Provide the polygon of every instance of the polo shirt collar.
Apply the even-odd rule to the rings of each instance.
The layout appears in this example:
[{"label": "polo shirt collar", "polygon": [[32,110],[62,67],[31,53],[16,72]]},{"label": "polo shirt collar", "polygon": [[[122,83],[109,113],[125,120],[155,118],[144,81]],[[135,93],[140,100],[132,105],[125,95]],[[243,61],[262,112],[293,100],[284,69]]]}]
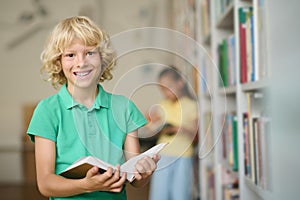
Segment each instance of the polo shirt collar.
[{"label": "polo shirt collar", "polygon": [[[109,95],[103,88],[99,83],[98,85],[98,94],[93,105],[91,109],[100,109],[100,107],[109,108]],[[63,84],[58,94],[61,98],[66,108],[66,109],[70,109],[81,104],[75,101],[68,91],[67,88],[66,84]]]}]

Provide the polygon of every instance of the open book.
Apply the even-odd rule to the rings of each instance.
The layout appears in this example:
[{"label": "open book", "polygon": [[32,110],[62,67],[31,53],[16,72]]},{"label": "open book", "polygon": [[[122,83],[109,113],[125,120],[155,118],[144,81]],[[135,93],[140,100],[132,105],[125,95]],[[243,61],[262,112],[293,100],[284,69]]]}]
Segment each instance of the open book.
[{"label": "open book", "polygon": [[[73,164],[61,173],[59,174],[67,178],[77,179],[85,177],[88,170],[94,166],[97,166],[99,169],[99,173],[103,173],[110,167],[115,170],[115,166],[112,165],[92,156],[86,156],[73,163]],[[137,161],[146,156],[153,157],[154,155],[159,153],[167,144],[168,143],[162,143],[157,145],[142,153],[137,156],[131,158],[124,163],[120,166],[121,176],[123,171],[127,173],[127,180],[131,183],[134,179],[135,165]]]}]

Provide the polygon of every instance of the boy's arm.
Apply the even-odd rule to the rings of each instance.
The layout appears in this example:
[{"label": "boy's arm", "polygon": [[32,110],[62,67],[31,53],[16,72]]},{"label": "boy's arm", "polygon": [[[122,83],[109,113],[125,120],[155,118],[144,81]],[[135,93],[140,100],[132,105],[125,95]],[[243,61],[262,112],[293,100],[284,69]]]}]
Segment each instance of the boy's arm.
[{"label": "boy's arm", "polygon": [[[136,187],[140,187],[148,183],[152,174],[155,170],[156,168],[156,164],[160,158],[158,157],[160,156],[156,155],[152,158],[151,158],[147,156],[138,161],[135,167],[136,168],[135,179],[131,184]],[[125,155],[126,160],[127,160],[131,158],[140,154],[140,147],[137,130],[127,134],[124,145]]]},{"label": "boy's arm", "polygon": [[106,172],[102,174],[98,174],[98,168],[96,167],[91,168],[87,173],[86,177],[82,179],[68,179],[55,174],[55,168],[56,152],[55,143],[52,141],[41,137],[35,136],[35,151],[36,163],[37,177],[38,187],[41,193],[46,196],[51,197],[63,197],[75,195],[88,192],[99,191],[103,191],[120,192],[126,180],[126,174],[123,175],[122,178],[119,177],[120,173],[118,170],[113,174],[111,167]]}]

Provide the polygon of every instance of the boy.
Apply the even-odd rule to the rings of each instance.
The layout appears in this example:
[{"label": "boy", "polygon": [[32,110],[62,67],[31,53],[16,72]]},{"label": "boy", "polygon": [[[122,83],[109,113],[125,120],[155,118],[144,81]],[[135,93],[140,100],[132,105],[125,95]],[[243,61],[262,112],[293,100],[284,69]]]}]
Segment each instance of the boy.
[{"label": "boy", "polygon": [[[111,46],[109,36],[98,28],[96,24],[87,17],[76,16],[61,21],[54,29],[49,37],[41,57],[42,63],[42,71],[47,73],[52,84],[56,88],[61,86],[58,93],[42,100],[36,108],[27,132],[35,144],[35,151],[38,187],[41,193],[51,199],[127,199],[124,185],[126,180],[126,173],[120,174],[119,167],[125,160],[140,153],[140,149],[137,134],[137,129],[144,125],[146,121],[141,113],[131,101],[122,96],[111,94],[105,91],[99,83],[112,78],[111,70],[115,64],[115,53]],[[98,167],[91,168],[83,179],[68,179],[58,175],[75,161],[84,156],[94,155],[118,167],[115,172],[110,168],[103,174],[98,173]],[[135,180],[132,184],[136,186],[140,186],[146,183],[155,169],[160,156],[156,155],[152,158],[146,157],[140,160],[136,165]]]}]

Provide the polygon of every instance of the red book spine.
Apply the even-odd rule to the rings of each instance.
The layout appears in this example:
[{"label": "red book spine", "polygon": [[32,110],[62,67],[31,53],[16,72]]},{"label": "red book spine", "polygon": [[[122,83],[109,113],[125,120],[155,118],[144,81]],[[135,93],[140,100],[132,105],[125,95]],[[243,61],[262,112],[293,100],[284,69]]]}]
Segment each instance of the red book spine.
[{"label": "red book spine", "polygon": [[247,62],[246,55],[247,57],[246,50],[246,29],[244,24],[240,24],[239,26],[240,32],[240,64],[241,62],[240,67],[241,83],[246,83],[247,81]]}]

